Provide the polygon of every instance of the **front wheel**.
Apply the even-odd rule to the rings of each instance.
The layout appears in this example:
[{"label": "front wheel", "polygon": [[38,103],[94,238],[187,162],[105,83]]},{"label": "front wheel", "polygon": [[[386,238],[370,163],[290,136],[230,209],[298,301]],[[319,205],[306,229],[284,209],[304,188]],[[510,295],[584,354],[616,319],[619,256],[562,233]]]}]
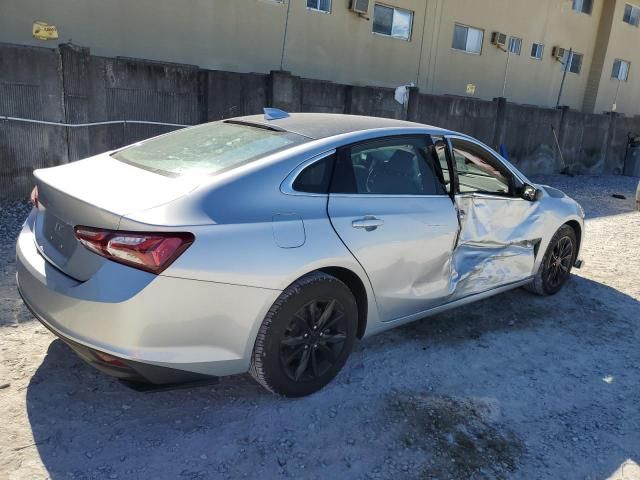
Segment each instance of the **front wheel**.
[{"label": "front wheel", "polygon": [[531,283],[526,288],[530,291],[539,295],[547,296],[556,294],[568,280],[577,255],[577,241],[575,231],[569,225],[563,225],[554,235],[548,247],[538,272]]},{"label": "front wheel", "polygon": [[320,272],[307,275],[295,282],[284,291],[266,315],[258,333],[253,353],[250,374],[263,386],[274,393],[290,397],[300,397],[316,392],[329,383],[343,367],[351,351],[356,337],[358,312],[356,301],[348,287],[336,278]]}]

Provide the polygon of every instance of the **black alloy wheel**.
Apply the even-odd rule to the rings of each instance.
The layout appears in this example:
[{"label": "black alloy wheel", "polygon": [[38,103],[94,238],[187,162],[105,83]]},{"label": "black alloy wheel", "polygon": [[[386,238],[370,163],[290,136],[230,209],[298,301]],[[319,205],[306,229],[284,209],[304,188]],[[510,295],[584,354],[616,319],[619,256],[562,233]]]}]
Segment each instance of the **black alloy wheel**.
[{"label": "black alloy wheel", "polygon": [[533,278],[531,283],[525,287],[532,292],[544,296],[553,295],[560,291],[569,278],[578,253],[578,245],[576,231],[569,225],[565,224],[558,229],[550,241],[541,263],[539,270]]},{"label": "black alloy wheel", "polygon": [[342,305],[334,299],[317,299],[308,303],[298,310],[291,321],[280,344],[280,358],[284,370],[289,378],[295,381],[315,379],[324,375],[335,363],[340,356],[347,339],[347,322]]},{"label": "black alloy wheel", "polygon": [[568,236],[564,236],[555,244],[547,262],[544,275],[544,281],[550,290],[554,290],[562,285],[566,280],[570,273],[574,257],[574,248],[572,239]]},{"label": "black alloy wheel", "polygon": [[313,272],[297,280],[284,290],[267,313],[258,332],[253,351],[250,373],[259,383],[272,392],[289,397],[300,397],[314,393],[330,383],[341,370],[350,354],[357,335],[358,325],[358,305],[352,292],[347,285],[337,278],[322,272]]}]

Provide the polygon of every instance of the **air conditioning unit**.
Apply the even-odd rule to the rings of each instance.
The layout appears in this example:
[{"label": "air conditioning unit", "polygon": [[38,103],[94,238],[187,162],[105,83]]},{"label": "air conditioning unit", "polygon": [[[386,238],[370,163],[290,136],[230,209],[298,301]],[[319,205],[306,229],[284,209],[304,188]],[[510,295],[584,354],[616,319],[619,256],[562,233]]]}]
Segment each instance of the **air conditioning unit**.
[{"label": "air conditioning unit", "polygon": [[554,46],[552,50],[552,55],[555,59],[560,60],[564,58],[566,50],[565,49],[558,46]]},{"label": "air conditioning unit", "polygon": [[504,47],[506,46],[507,38],[507,34],[495,31],[492,33],[491,42],[492,44],[499,47]]},{"label": "air conditioning unit", "polygon": [[369,11],[370,0],[351,0],[350,9],[353,12],[362,15],[367,15]]}]

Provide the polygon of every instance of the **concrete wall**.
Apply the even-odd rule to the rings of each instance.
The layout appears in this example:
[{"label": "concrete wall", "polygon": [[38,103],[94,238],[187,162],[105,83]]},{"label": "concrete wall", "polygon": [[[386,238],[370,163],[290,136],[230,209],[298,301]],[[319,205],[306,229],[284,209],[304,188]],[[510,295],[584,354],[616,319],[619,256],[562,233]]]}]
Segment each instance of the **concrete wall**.
[{"label": "concrete wall", "polygon": [[609,137],[609,131],[613,118],[608,115],[602,115],[588,114],[565,110],[563,114],[563,119],[560,129],[561,146],[566,167],[574,173],[600,173],[608,170],[613,172],[616,168],[606,169],[607,145]]},{"label": "concrete wall", "polygon": [[204,111],[201,115],[202,121],[213,121],[231,117],[261,113],[264,106],[270,103],[270,80],[269,75],[261,74],[251,74],[208,70],[201,73],[204,90],[202,99]]},{"label": "concrete wall", "polygon": [[[64,97],[67,123],[97,122],[119,120],[152,120],[158,122],[185,124],[195,124],[200,122],[200,85],[199,68],[194,66],[169,64],[130,59],[91,56],[89,49],[62,45],[60,49],[64,78]],[[97,152],[108,150],[169,131],[174,128],[163,126],[131,124],[88,127],[69,130],[70,159],[78,159]]]},{"label": "concrete wall", "polygon": [[607,149],[604,169],[619,174],[623,172],[625,158],[629,136],[636,136],[640,135],[640,116],[632,117],[624,117],[614,114],[609,114],[612,119],[609,130],[609,135],[607,141]]},{"label": "concrete wall", "polygon": [[[0,115],[23,117],[46,121],[65,122],[61,60],[57,50],[0,44]],[[27,196],[33,185],[31,174],[33,169],[63,164],[69,161],[67,145],[67,129],[55,126],[11,122],[0,119],[0,198],[15,198]]]},{"label": "concrete wall", "polygon": [[464,133],[473,136],[490,145],[494,143],[494,139],[498,118],[498,102],[489,102],[471,98],[417,94],[415,98],[415,105],[410,105],[409,119],[416,122],[439,126]]},{"label": "concrete wall", "polygon": [[[585,114],[565,108],[549,109],[511,103],[502,98],[487,101],[474,98],[423,94],[416,88],[411,88],[408,105],[395,102],[393,88],[356,86],[299,77],[283,71],[260,74],[205,70],[196,66],[92,55],[89,49],[65,44],[56,49],[0,44],[0,115],[76,124],[80,123],[125,120],[143,120],[187,125],[237,116],[259,113],[264,106],[275,106],[289,111],[332,112],[407,119],[469,134],[496,148],[504,144],[510,159],[526,173],[558,172],[565,169],[575,173],[622,172],[628,134],[640,135],[640,117],[629,118],[616,114]],[[116,148],[174,129],[166,126],[123,124],[70,128],[22,123],[0,119],[0,198],[25,198],[31,189],[33,169],[64,163]],[[563,164],[554,135],[554,130],[563,153]]]},{"label": "concrete wall", "polygon": [[550,173],[557,172],[562,170],[553,131],[560,132],[563,111],[555,109],[542,109],[534,107],[514,104],[506,104],[505,109],[503,134],[496,143],[504,143],[507,147],[509,159],[525,173]]},{"label": "concrete wall", "polygon": [[[305,0],[140,0],[134,2],[125,0],[22,0],[4,2],[0,14],[0,41],[29,45],[46,45],[31,36],[31,24],[38,19],[58,26],[61,41],[88,46],[94,55],[109,57],[121,56],[184,64],[197,64],[206,69],[243,73],[254,72],[265,75],[274,70],[286,70],[297,76],[357,86],[393,87],[414,82],[423,93],[465,96],[467,83],[476,84],[475,98],[487,100],[503,96],[514,102],[554,107],[562,79],[561,64],[550,56],[553,46],[572,47],[584,56],[581,74],[568,74],[562,103],[576,109],[599,112],[610,109],[618,85],[609,78],[614,57],[633,61],[631,80],[620,87],[618,111],[631,114],[640,113],[640,78],[633,73],[640,62],[640,30],[622,23],[623,0],[595,0],[591,15],[573,11],[572,0],[399,0],[381,2],[414,12],[411,38],[407,41],[372,33],[373,20],[348,12],[349,0],[334,0],[330,14],[307,9]],[[482,55],[473,55],[451,49],[455,22],[476,27],[485,31]],[[510,55],[507,71],[507,54],[490,44],[491,31],[500,31],[523,39],[521,56]],[[544,58],[540,60],[529,57],[533,41],[545,44]],[[603,6],[612,4],[616,6],[609,28],[601,22],[612,10]],[[503,93],[505,71],[507,82]]]},{"label": "concrete wall", "polygon": [[395,101],[394,96],[396,90],[382,87],[365,87],[339,84],[322,80],[304,79],[283,71],[273,71],[271,77],[272,106],[291,112],[305,112],[344,113],[356,115],[366,115],[390,118],[407,119],[407,107]]}]

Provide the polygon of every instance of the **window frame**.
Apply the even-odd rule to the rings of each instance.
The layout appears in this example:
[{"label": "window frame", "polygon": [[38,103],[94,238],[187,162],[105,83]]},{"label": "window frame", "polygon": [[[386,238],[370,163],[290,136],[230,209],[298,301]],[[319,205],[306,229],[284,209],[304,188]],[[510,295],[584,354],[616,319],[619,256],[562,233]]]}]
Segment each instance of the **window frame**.
[{"label": "window frame", "polygon": [[[567,60],[566,62],[561,62],[561,71],[577,75],[581,74],[584,61],[584,54],[577,52],[569,52],[569,50],[566,50]],[[575,72],[571,70],[572,65],[574,60],[576,56],[581,57],[580,64],[580,68],[578,72]]]},{"label": "window frame", "polygon": [[[542,61],[544,57],[545,45],[545,44],[538,42],[532,42],[532,47],[530,52],[530,59],[531,58],[540,61]],[[537,48],[536,49],[536,53],[540,47],[541,49],[540,57],[539,57],[531,55],[532,52],[533,54],[533,48],[535,47],[539,47]]]},{"label": "window frame", "polygon": [[[494,151],[485,145],[471,138],[458,135],[445,135],[448,145],[450,158],[452,159],[452,167],[454,173],[455,183],[454,191],[456,196],[479,196],[506,199],[521,199],[520,192],[526,183],[526,181]],[[454,141],[465,142],[480,150],[484,154],[489,163],[507,178],[509,182],[509,193],[487,192],[478,191],[476,192],[460,192],[459,180],[455,164]]]},{"label": "window frame", "polygon": [[[457,194],[457,188],[458,182],[457,171],[455,168],[453,156],[452,154],[451,143],[448,136],[443,134],[430,134],[432,154],[437,157],[437,153],[436,150],[438,143],[443,142],[445,156],[448,172],[449,170],[449,183],[450,187],[447,194],[455,204],[455,197]],[[439,173],[444,182],[444,173],[440,164],[440,160],[439,157],[437,162],[440,166]],[[446,192],[447,191],[446,182],[443,186]]]},{"label": "window frame", "polygon": [[[453,36],[451,49],[455,51],[460,52],[471,55],[476,55],[481,56],[483,52],[484,48],[485,30],[480,28],[458,22],[454,22]],[[465,44],[465,49],[459,49],[452,45],[455,39],[455,31],[456,27],[466,28],[467,30],[472,29],[481,32],[482,36],[480,45],[480,49],[478,52],[467,50]],[[467,33],[467,40],[468,38],[468,31]]]},{"label": "window frame", "polygon": [[[625,23],[628,25],[638,28],[640,27],[640,6],[638,6],[634,4],[626,2],[625,4],[625,8],[623,14],[623,23]],[[638,12],[636,18],[638,18],[638,23],[633,23],[630,21],[625,20],[628,6],[629,7],[631,8],[631,13],[629,19],[631,20],[634,9]]]},{"label": "window frame", "polygon": [[307,0],[305,2],[306,9],[309,11],[321,13],[326,14],[332,14],[333,8],[333,0],[328,0],[329,2],[329,10],[324,10],[319,8],[321,0],[314,0],[318,6],[318,7],[309,7],[307,3],[309,1]]},{"label": "window frame", "polygon": [[[509,54],[517,56],[521,56],[522,50],[522,49],[524,42],[523,38],[510,35],[508,39],[507,46],[507,50]],[[519,47],[517,52],[515,52],[511,50],[512,45],[512,41],[514,44],[519,41]]]},{"label": "window frame", "polygon": [[[581,13],[588,15],[592,15],[593,9],[593,0],[573,0],[572,5],[572,10],[576,12]],[[576,8],[576,3],[577,1],[581,1],[583,6],[583,8],[579,9]],[[588,1],[589,9],[588,11],[585,11],[584,8],[585,1]]]},{"label": "window frame", "polygon": [[[284,194],[298,196],[327,197],[330,193],[316,193],[299,191],[294,189],[294,185],[299,175],[309,167],[310,167],[316,163],[326,159],[327,157],[334,156],[334,164],[333,162],[331,177],[333,176],[333,170],[335,167],[337,149],[334,148],[325,152],[315,155],[299,164],[282,182],[280,186],[280,191]],[[332,177],[329,181],[329,190],[331,184]]]},{"label": "window frame", "polygon": [[[629,76],[631,64],[631,62],[622,59],[616,58],[614,61],[612,68],[611,79],[614,80],[622,81],[627,82],[629,81]],[[623,79],[620,78],[620,67],[618,70],[618,74],[616,77],[614,74],[615,70],[615,66],[617,62],[623,63],[626,64],[626,77]]]},{"label": "window frame", "polygon": [[[422,142],[427,149],[433,145],[433,141],[429,133],[411,133],[413,134],[386,135],[359,141],[340,146],[337,150],[336,160],[334,166],[329,195],[337,197],[360,198],[409,198],[452,197],[447,192],[445,184],[441,184],[442,190],[442,194],[394,194],[372,193],[347,193],[334,191],[334,178],[340,162],[352,162],[348,153],[351,149],[369,145],[395,143],[401,144],[402,142],[417,143]],[[430,161],[434,167],[434,174],[439,181],[443,178],[441,169],[439,163],[430,158],[424,158],[425,161]]]},{"label": "window frame", "polygon": [[[412,42],[413,33],[413,29],[415,16],[415,12],[411,10],[405,8],[397,7],[380,2],[374,2],[373,14],[371,18],[372,22],[372,33],[379,36],[408,42]],[[396,11],[401,11],[409,13],[411,17],[409,28],[409,34],[407,38],[402,37],[375,31],[374,29],[375,25],[375,10],[376,6],[392,9],[393,10],[392,23],[391,27],[393,33],[393,25]]]}]

